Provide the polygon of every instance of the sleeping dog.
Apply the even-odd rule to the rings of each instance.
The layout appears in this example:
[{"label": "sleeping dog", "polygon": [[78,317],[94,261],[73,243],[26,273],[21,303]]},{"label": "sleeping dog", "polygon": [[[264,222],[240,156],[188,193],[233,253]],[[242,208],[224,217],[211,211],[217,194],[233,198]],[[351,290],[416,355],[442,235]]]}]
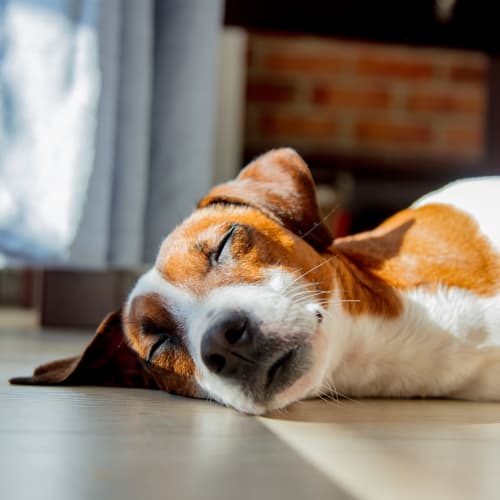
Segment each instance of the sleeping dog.
[{"label": "sleeping dog", "polygon": [[12,379],[13,383],[44,384],[89,384],[156,388],[187,396],[209,398],[247,413],[262,414],[302,399],[326,395],[346,395],[352,397],[437,397],[500,401],[500,177],[457,182],[427,196],[373,230],[334,241],[319,215],[312,175],[301,157],[292,149],[277,149],[262,155],[244,169],[235,180],[215,187],[199,204],[197,210],[163,241],[154,267],[139,279],[122,310],[106,317],[83,355],[39,366],[32,377]]}]

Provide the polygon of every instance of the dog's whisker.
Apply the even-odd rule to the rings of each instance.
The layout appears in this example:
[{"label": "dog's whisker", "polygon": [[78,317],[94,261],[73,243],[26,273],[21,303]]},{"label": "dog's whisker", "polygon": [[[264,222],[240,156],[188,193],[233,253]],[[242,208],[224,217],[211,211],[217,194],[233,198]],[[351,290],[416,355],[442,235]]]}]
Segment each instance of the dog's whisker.
[{"label": "dog's whisker", "polygon": [[325,294],[330,293],[329,291],[325,290],[319,290],[315,288],[310,288],[302,287],[298,289],[297,290],[294,295],[293,293],[291,296],[298,294],[307,293],[321,293]]},{"label": "dog's whisker", "polygon": [[283,292],[283,293],[292,295],[295,293],[299,293],[304,292],[311,291],[315,289],[314,287],[320,284],[318,283],[320,282],[315,282],[301,283],[294,279],[293,283],[291,283],[287,286]]},{"label": "dog's whisker", "polygon": [[331,302],[330,303],[334,305],[337,304],[345,303],[356,302],[358,303],[362,301],[358,299],[341,299]]},{"label": "dog's whisker", "polygon": [[317,297],[323,297],[323,293],[309,293],[307,294],[303,294],[298,296],[290,297],[290,299],[294,302],[301,302],[316,298]]},{"label": "dog's whisker", "polygon": [[336,399],[337,403],[340,403],[340,396],[334,381],[333,378],[330,382],[330,388],[333,389],[333,393]]},{"label": "dog's whisker", "polygon": [[313,272],[324,265],[332,261],[335,257],[335,255],[324,260],[312,268],[298,276],[289,284],[287,288],[293,285],[297,282],[302,278],[303,278],[312,272]]},{"label": "dog's whisker", "polygon": [[330,384],[328,384],[328,386],[325,392],[324,392],[320,395],[320,399],[326,402],[333,402],[337,405],[339,406],[343,406],[341,399],[342,396],[340,396],[334,387]]},{"label": "dog's whisker", "polygon": [[328,383],[330,390],[333,390],[337,398],[341,398],[349,401],[359,403],[359,400],[354,399],[346,394],[339,391],[338,390],[333,379],[331,379]]},{"label": "dog's whisker", "polygon": [[312,289],[308,289],[304,287],[304,288],[298,290],[292,296],[299,294],[315,293],[326,294],[330,293],[329,291],[323,290]]},{"label": "dog's whisker", "polygon": [[333,379],[327,382],[325,390],[320,396],[321,399],[329,401],[333,401],[337,404],[341,406],[343,405],[343,400],[353,401],[354,402],[359,402],[353,399],[339,391],[338,390]]},{"label": "dog's whisker", "polygon": [[319,290],[314,287],[318,283],[309,283],[305,284],[297,283],[292,286],[288,286],[283,293],[291,300],[295,300],[303,296],[314,294],[324,294],[329,293],[323,290]]},{"label": "dog's whisker", "polygon": [[345,303],[357,303],[361,301],[358,299],[339,299],[332,301],[327,300],[329,299],[322,299],[321,297],[325,295],[329,295],[331,292],[323,291],[315,291],[303,290],[288,297],[295,305],[300,306],[306,305],[311,302],[315,302],[323,308],[326,309],[331,305],[337,305]]},{"label": "dog's whisker", "polygon": [[303,234],[301,236],[302,239],[304,239],[322,224],[337,210],[338,210],[339,206],[335,205],[331,210],[326,213],[326,215],[321,218],[321,220],[313,224],[313,226]]}]

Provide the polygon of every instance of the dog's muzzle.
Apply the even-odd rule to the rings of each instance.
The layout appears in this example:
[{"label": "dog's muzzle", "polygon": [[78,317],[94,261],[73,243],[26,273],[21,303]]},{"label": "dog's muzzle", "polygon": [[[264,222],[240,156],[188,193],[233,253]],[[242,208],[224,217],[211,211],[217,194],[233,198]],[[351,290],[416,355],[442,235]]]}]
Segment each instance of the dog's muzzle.
[{"label": "dog's muzzle", "polygon": [[210,372],[240,386],[242,390],[258,402],[268,401],[274,395],[290,386],[309,368],[311,351],[309,344],[282,335],[265,333],[259,320],[240,310],[226,310],[224,311],[212,311],[206,328],[201,337],[201,358]]}]

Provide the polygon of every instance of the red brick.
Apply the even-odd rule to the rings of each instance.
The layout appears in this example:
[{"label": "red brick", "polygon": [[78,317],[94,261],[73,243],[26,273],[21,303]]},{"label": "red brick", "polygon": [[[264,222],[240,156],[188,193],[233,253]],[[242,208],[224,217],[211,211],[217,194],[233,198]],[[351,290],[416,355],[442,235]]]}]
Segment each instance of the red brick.
[{"label": "red brick", "polygon": [[283,114],[272,114],[268,113],[261,116],[258,122],[258,126],[261,134],[265,136],[267,135],[281,137],[302,137],[311,139],[332,137],[335,133],[337,129],[336,125],[333,120],[328,118]]},{"label": "red brick", "polygon": [[324,54],[320,55],[316,54],[297,54],[284,51],[282,52],[273,52],[263,56],[263,60],[262,65],[266,70],[284,73],[295,73],[332,74],[341,71],[344,67],[345,60],[342,56]]},{"label": "red brick", "polygon": [[358,73],[365,76],[370,76],[393,77],[405,79],[427,79],[433,77],[433,66],[431,62],[418,59],[411,60],[411,57],[405,60],[393,58],[388,54],[384,59],[379,56],[361,56],[358,61],[357,66]]},{"label": "red brick", "polygon": [[376,144],[399,144],[412,145],[410,144],[420,145],[429,143],[432,139],[432,132],[430,127],[422,124],[401,122],[384,119],[361,119],[355,126],[355,135],[361,141]]},{"label": "red brick", "polygon": [[484,153],[485,144],[485,140],[483,128],[479,126],[450,126],[445,133],[445,142],[449,149],[457,153],[476,153],[478,156]]},{"label": "red brick", "polygon": [[251,102],[283,102],[292,101],[296,94],[296,89],[291,85],[282,83],[260,82],[250,81],[247,86],[247,100]]},{"label": "red brick", "polygon": [[352,88],[336,86],[319,86],[314,89],[312,98],[314,103],[327,106],[353,108],[386,108],[390,106],[391,100],[391,96],[388,90],[384,89],[360,88]]},{"label": "red brick", "polygon": [[452,93],[451,88],[448,93],[415,92],[408,97],[407,105],[409,110],[420,112],[456,113],[479,114],[483,113],[485,108],[484,96],[480,94],[466,94]]},{"label": "red brick", "polygon": [[449,75],[451,79],[458,82],[473,83],[484,84],[486,81],[488,70],[487,65],[478,65],[456,64],[451,67],[450,70]]}]

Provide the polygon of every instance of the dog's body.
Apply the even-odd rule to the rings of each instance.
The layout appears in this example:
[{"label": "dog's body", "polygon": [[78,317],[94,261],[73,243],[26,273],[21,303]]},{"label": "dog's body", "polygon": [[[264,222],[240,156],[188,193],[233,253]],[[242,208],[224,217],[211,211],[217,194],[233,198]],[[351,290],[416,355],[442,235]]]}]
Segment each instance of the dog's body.
[{"label": "dog's body", "polygon": [[[247,413],[262,413],[304,398],[325,395],[409,397],[445,397],[500,401],[500,223],[495,219],[500,207],[500,177],[459,183],[421,199],[411,208],[397,214],[372,231],[334,241],[319,217],[311,174],[302,159],[292,150],[284,149],[269,152],[245,168],[235,181],[214,188],[191,216],[172,232],[163,243],[155,266],[138,281],[122,313],[124,333],[131,350],[127,355],[127,373],[150,373],[158,387],[171,392],[213,399]],[[44,368],[23,383],[51,383],[50,368]],[[147,363],[143,370],[136,362],[129,364],[134,355]],[[59,383],[67,383],[67,374],[58,378]],[[149,381],[125,385],[151,385]]]},{"label": "dog's body", "polygon": [[[415,206],[393,217],[373,231],[336,241],[325,248],[298,240],[298,235],[318,224],[316,215],[310,215],[310,226],[292,232],[285,226],[276,225],[253,206],[252,185],[247,193],[233,188],[216,188],[202,207],[165,240],[155,268],[141,280],[129,298],[129,305],[149,294],[155,294],[172,310],[178,311],[176,323],[182,324],[193,375],[203,392],[219,401],[250,413],[260,413],[305,397],[336,393],[350,396],[445,397],[500,400],[500,225],[494,221],[494,205],[499,206],[500,179],[490,179],[459,184],[420,200]],[[258,336],[286,343],[268,361],[258,349],[237,351],[240,343],[217,339],[205,359],[202,345],[214,323],[218,329],[235,329],[209,317],[210,310],[215,316],[236,310],[260,323]],[[211,268],[196,245],[212,249],[234,223],[265,236],[260,249],[247,242],[232,243],[231,261]],[[289,361],[293,375],[267,396],[258,377],[265,378],[288,349],[299,351],[298,359]],[[260,159],[271,176],[276,164],[286,164],[291,173],[302,165],[295,152],[275,151]],[[129,329],[132,345],[145,357],[141,342],[134,343],[137,333]],[[265,374],[244,367],[263,361]],[[226,374],[228,358],[243,358]],[[247,245],[256,252],[252,261],[246,262]],[[453,205],[435,204],[441,200],[448,202],[455,197]],[[240,229],[242,240],[253,238]],[[262,352],[272,350],[263,343]],[[270,259],[265,252],[277,252]],[[315,313],[322,317],[319,325]],[[469,203],[473,216],[468,215]]]},{"label": "dog's body", "polygon": [[[391,283],[402,300],[401,312],[394,317],[386,318],[379,314],[367,314],[353,320],[349,314],[336,314],[343,319],[347,340],[340,363],[331,370],[331,380],[340,392],[354,396],[425,397],[448,397],[479,400],[500,400],[500,296],[499,279],[500,223],[496,219],[494,207],[500,205],[500,178],[485,178],[454,183],[415,202],[410,209],[398,214],[372,232],[336,241],[333,246],[350,253],[352,244],[360,246],[359,253],[365,257],[383,260],[383,267],[374,271],[381,275],[386,283]],[[387,259],[382,256],[390,244],[386,241],[381,248],[372,248],[368,240],[388,231],[384,228],[402,227],[403,221],[413,221],[397,254]]]}]

